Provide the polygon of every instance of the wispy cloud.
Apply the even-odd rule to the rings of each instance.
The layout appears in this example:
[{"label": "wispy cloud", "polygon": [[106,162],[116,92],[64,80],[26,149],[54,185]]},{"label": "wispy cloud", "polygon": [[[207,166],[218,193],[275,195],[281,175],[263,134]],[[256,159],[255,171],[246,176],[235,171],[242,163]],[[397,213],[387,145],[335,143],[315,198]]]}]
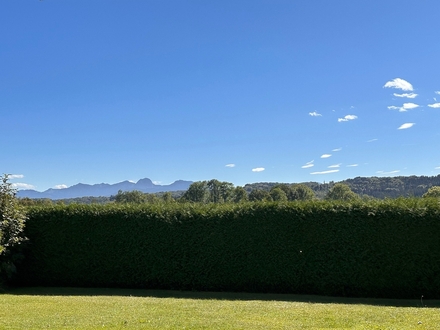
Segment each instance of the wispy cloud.
[{"label": "wispy cloud", "polygon": [[358,118],[356,115],[347,115],[343,118],[338,118],[338,122],[346,122],[350,120],[354,120]]},{"label": "wispy cloud", "polygon": [[394,93],[393,95],[397,97],[406,98],[414,99],[415,98],[419,95],[415,93],[406,93],[400,94]]},{"label": "wispy cloud", "polygon": [[413,86],[407,81],[403,79],[399,78],[394,78],[396,79],[387,82],[383,87],[386,88],[393,88],[400,89],[404,91],[413,91]]},{"label": "wispy cloud", "polygon": [[328,168],[339,168],[341,164],[341,163],[337,164],[336,164],[328,166]]},{"label": "wispy cloud", "polygon": [[356,167],[359,165],[357,164],[349,164],[351,165],[347,165],[347,167]]},{"label": "wispy cloud", "polygon": [[309,115],[315,117],[322,116],[322,115],[315,111],[314,112],[310,112]]},{"label": "wispy cloud", "polygon": [[315,161],[313,159],[312,161],[308,162],[304,165],[300,168],[309,168],[314,166],[313,162]]},{"label": "wispy cloud", "polygon": [[22,189],[35,189],[35,186],[31,185],[32,184],[20,183],[13,183],[12,186],[15,189],[21,190]]},{"label": "wispy cloud", "polygon": [[252,172],[261,172],[265,170],[265,168],[261,167],[256,168],[252,169]]},{"label": "wispy cloud", "polygon": [[52,188],[57,189],[66,189],[67,187],[67,185],[63,184],[59,184],[61,185],[56,185]]},{"label": "wispy cloud", "polygon": [[332,156],[331,154],[323,154],[323,156],[322,154],[320,158],[328,158]]},{"label": "wispy cloud", "polygon": [[230,163],[232,164],[229,164],[225,165],[225,167],[232,168],[236,166],[237,165]]},{"label": "wispy cloud", "polygon": [[336,170],[329,170],[317,172],[312,172],[309,174],[315,175],[326,174],[339,172],[339,169],[334,169]]},{"label": "wispy cloud", "polygon": [[337,152],[342,150],[342,148],[337,148],[332,150],[333,152]]},{"label": "wispy cloud", "polygon": [[436,167],[435,168],[435,169],[440,170],[440,166]]},{"label": "wispy cloud", "polygon": [[367,141],[368,143],[378,141],[378,139],[376,138],[372,139],[371,139]]},{"label": "wispy cloud", "polygon": [[404,103],[402,107],[392,106],[388,106],[388,109],[393,110],[399,110],[399,112],[405,112],[409,110],[414,109],[418,107],[419,107],[419,105],[414,103]]},{"label": "wispy cloud", "polygon": [[20,174],[11,174],[13,175],[9,175],[8,178],[11,179],[19,179],[24,178],[24,175]]},{"label": "wispy cloud", "polygon": [[398,128],[399,130],[411,128],[414,124],[415,126],[415,123],[407,123],[403,124]]},{"label": "wispy cloud", "polygon": [[436,103],[432,104],[428,104],[428,107],[435,108],[440,108],[440,103]]},{"label": "wispy cloud", "polygon": [[440,95],[440,91],[435,91],[435,95],[436,94]]},{"label": "wispy cloud", "polygon": [[383,171],[377,171],[376,173],[378,174],[385,175],[398,173],[401,171],[399,170],[394,170],[392,171],[387,171],[389,172]]}]

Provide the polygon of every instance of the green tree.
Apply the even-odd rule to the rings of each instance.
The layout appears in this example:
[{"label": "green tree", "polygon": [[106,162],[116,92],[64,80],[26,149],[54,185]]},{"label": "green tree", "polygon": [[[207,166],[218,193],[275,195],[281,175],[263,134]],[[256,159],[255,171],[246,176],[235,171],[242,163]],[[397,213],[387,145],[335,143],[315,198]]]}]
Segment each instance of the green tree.
[{"label": "green tree", "polygon": [[176,201],[174,199],[172,196],[171,192],[167,191],[169,192],[165,192],[161,197],[163,202],[167,203],[171,203]]},{"label": "green tree", "polygon": [[252,201],[272,201],[272,198],[269,192],[264,190],[258,189],[253,189],[249,194],[249,200]]},{"label": "green tree", "polygon": [[26,239],[23,234],[25,224],[27,217],[23,209],[19,204],[18,200],[16,197],[16,191],[8,181],[8,175],[5,174],[1,179],[0,188],[0,285],[11,277],[16,270],[15,266],[16,262],[20,260],[22,256],[18,248]]},{"label": "green tree", "polygon": [[125,191],[119,190],[116,196],[115,197],[115,202],[118,203],[134,203],[139,204],[147,202],[146,195],[140,191],[136,190],[130,191]]},{"label": "green tree", "polygon": [[291,189],[291,199],[289,200],[298,200],[302,201],[307,200],[312,200],[316,198],[315,192],[309,187],[303,184],[295,184]]},{"label": "green tree", "polygon": [[146,193],[145,196],[145,202],[148,203],[152,204],[156,204],[161,202],[161,199],[155,194],[150,194]]},{"label": "green tree", "polygon": [[232,192],[232,196],[231,200],[235,203],[239,203],[244,202],[248,200],[248,195],[246,191],[243,187],[237,186],[239,187],[235,187]]},{"label": "green tree", "polygon": [[288,198],[284,190],[279,187],[274,187],[276,188],[272,188],[270,192],[270,195],[273,201],[281,202],[285,202],[288,201]]},{"label": "green tree", "polygon": [[433,197],[436,198],[440,198],[440,186],[434,186],[430,188],[429,188],[427,192],[421,197],[425,198],[429,198]]},{"label": "green tree", "polygon": [[232,183],[226,182],[220,182],[219,180],[213,179],[207,182],[207,186],[209,191],[209,201],[215,203],[222,203],[227,202],[230,200],[234,187]]},{"label": "green tree", "polygon": [[359,198],[359,196],[352,191],[348,185],[340,183],[336,183],[329,191],[326,195],[325,198],[327,200],[340,200],[347,201],[354,200]]},{"label": "green tree", "polygon": [[197,181],[199,182],[194,182],[190,185],[188,189],[183,195],[181,198],[182,201],[194,202],[199,203],[205,203],[208,201],[209,197],[208,187],[206,181]]}]

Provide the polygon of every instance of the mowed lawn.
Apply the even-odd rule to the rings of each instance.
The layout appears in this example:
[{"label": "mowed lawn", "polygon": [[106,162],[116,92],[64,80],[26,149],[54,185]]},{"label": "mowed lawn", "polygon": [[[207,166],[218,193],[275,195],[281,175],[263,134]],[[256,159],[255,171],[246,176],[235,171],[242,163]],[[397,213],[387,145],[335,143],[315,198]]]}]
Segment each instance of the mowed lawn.
[{"label": "mowed lawn", "polygon": [[353,299],[314,296],[232,293],[209,293],[166,291],[108,289],[50,288],[19,288],[0,294],[0,329],[440,329],[440,301],[425,300],[422,305],[421,299],[409,300]]}]

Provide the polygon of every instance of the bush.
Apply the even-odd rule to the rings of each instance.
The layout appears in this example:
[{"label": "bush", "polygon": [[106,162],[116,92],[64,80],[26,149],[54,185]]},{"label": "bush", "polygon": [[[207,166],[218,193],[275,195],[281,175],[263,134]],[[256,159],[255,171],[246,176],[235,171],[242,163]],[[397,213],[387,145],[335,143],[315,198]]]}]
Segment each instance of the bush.
[{"label": "bush", "polygon": [[399,298],[440,298],[440,204],[438,200],[419,198],[364,202],[359,199],[354,202],[333,201],[279,202],[251,202],[236,204],[216,204],[178,203],[158,205],[80,205],[31,208],[25,232],[33,243],[26,256],[26,262],[19,269],[19,284],[37,286],[125,287],[159,289],[266,292]]},{"label": "bush", "polygon": [[23,234],[26,218],[27,218],[23,209],[19,206],[18,201],[15,196],[16,192],[8,181],[8,175],[4,175],[1,180],[0,187],[0,286],[5,285],[6,281],[10,279],[16,270],[16,262],[20,260],[22,256],[18,249],[19,245],[26,240]]}]

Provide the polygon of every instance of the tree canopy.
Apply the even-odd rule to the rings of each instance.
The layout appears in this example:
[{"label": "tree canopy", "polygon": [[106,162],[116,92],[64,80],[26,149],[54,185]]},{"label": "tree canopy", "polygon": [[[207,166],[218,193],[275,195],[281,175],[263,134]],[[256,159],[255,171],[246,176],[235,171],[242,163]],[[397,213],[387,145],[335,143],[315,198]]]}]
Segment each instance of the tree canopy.
[{"label": "tree canopy", "polygon": [[15,264],[19,259],[21,254],[15,249],[26,240],[23,233],[27,217],[21,206],[20,206],[16,197],[16,191],[8,181],[8,175],[5,174],[1,179],[0,186],[0,285],[9,278],[10,278],[15,271]]},{"label": "tree canopy", "polygon": [[356,199],[360,197],[352,191],[348,185],[340,183],[336,183],[330,190],[327,194],[325,198],[325,199],[330,200],[337,200],[348,201]]}]

